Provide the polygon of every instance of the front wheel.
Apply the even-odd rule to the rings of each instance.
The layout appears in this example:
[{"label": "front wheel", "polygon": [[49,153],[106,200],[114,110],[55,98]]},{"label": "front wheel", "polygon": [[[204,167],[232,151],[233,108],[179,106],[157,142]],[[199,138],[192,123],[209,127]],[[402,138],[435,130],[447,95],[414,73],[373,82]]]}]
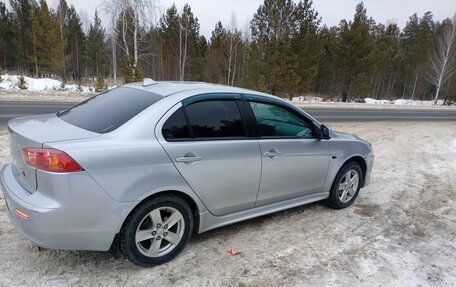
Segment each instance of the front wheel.
[{"label": "front wheel", "polygon": [[354,162],[349,162],[341,168],[336,177],[333,184],[331,189],[329,198],[327,200],[328,205],[332,208],[337,209],[342,209],[347,207],[351,205],[355,200],[358,194],[361,187],[362,176],[362,172],[360,167],[358,163]]},{"label": "front wheel", "polygon": [[145,201],[140,205],[130,214],[121,231],[121,246],[122,250],[130,261],[141,266],[148,267],[164,263],[172,259],[180,253],[188,241],[192,233],[193,225],[193,217],[191,209],[185,201],[178,197],[170,195],[162,195]]}]

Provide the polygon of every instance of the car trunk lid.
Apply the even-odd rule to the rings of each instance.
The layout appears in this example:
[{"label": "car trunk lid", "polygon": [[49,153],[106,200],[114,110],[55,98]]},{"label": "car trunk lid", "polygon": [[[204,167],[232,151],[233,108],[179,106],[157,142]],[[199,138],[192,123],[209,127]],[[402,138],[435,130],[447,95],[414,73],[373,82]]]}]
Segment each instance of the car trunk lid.
[{"label": "car trunk lid", "polygon": [[30,166],[25,163],[22,157],[22,148],[33,147],[41,148],[43,144],[51,142],[73,140],[98,136],[99,134],[79,128],[62,120],[54,114],[43,115],[24,117],[13,119],[8,122],[8,128],[10,132],[10,146],[14,169],[15,174],[18,181],[25,189],[32,193],[37,189],[36,168]]}]

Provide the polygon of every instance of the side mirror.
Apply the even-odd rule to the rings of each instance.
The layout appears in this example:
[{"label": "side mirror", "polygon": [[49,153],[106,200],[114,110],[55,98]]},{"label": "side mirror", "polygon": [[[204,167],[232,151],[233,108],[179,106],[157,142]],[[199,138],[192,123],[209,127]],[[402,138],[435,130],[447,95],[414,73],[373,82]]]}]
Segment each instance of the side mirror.
[{"label": "side mirror", "polygon": [[330,129],[326,126],[322,124],[321,124],[320,128],[321,134],[321,139],[330,139]]}]

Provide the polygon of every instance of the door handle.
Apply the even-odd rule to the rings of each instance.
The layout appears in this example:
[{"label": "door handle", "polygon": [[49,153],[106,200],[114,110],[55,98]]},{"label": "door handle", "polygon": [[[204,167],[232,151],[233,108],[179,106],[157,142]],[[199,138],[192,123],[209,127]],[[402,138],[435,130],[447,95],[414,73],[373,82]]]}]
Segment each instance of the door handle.
[{"label": "door handle", "polygon": [[264,151],[263,156],[268,157],[272,159],[277,157],[281,155],[281,154],[276,147],[272,149],[267,152],[265,152]]},{"label": "door handle", "polygon": [[176,158],[176,162],[181,162],[189,164],[195,163],[196,162],[202,160],[202,157],[197,155],[193,153],[187,153],[182,157]]},{"label": "door handle", "polygon": [[203,157],[195,156],[193,157],[184,157],[176,158],[176,162],[184,162],[184,163],[200,161],[202,158]]}]

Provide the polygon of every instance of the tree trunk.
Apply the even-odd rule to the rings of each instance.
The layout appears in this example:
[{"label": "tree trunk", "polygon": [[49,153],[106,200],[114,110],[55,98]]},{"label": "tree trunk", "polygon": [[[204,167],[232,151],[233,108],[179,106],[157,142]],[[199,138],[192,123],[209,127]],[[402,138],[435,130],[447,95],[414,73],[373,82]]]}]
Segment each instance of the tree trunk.
[{"label": "tree trunk", "polygon": [[137,37],[138,29],[137,25],[138,25],[137,13],[136,7],[133,12],[134,12],[134,49],[134,63],[133,65],[136,69],[138,62],[138,43]]},{"label": "tree trunk", "polygon": [[439,85],[438,83],[437,88],[434,101],[433,105],[437,105],[439,93],[440,92],[441,84],[439,80]]},{"label": "tree trunk", "polygon": [[234,52],[234,57],[233,70],[231,82],[231,86],[234,86],[234,82],[236,70],[237,58],[237,46]]},{"label": "tree trunk", "polygon": [[418,71],[416,71],[416,74],[414,83],[412,93],[412,98],[411,96],[412,101],[413,101],[415,94],[416,88],[418,77]]},{"label": "tree trunk", "polygon": [[127,41],[126,40],[127,29],[126,14],[125,16],[126,11],[124,11],[123,14],[122,31],[122,35],[124,46],[125,52],[128,59],[130,55]]},{"label": "tree trunk", "polygon": [[179,80],[183,81],[182,80],[183,76],[182,75],[182,54],[183,46],[182,48],[183,43],[182,34],[183,26],[182,19],[180,19],[179,32]]},{"label": "tree trunk", "polygon": [[114,39],[112,39],[112,65],[113,75],[114,85],[117,85],[117,64],[116,49],[116,45]]},{"label": "tree trunk", "polygon": [[347,102],[348,95],[346,91],[343,91],[342,94],[342,102]]}]

